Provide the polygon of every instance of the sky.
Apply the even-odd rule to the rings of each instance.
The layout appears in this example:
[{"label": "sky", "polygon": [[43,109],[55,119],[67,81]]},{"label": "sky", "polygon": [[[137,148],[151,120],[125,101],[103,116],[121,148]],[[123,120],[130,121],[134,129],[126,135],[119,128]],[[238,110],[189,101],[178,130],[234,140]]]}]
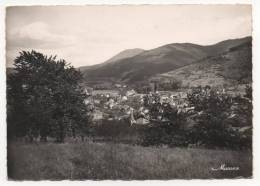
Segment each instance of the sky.
[{"label": "sky", "polygon": [[47,55],[57,55],[57,58],[62,58],[76,67],[94,65],[105,61],[122,51],[127,49],[140,48],[147,50],[171,43],[192,43],[204,45],[210,45],[228,39],[232,39],[250,36],[252,31],[251,5],[155,5],[93,6],[32,6],[8,7],[6,11],[6,43],[7,67],[12,66],[13,60],[19,55],[19,51],[26,50],[35,50],[43,53]]}]

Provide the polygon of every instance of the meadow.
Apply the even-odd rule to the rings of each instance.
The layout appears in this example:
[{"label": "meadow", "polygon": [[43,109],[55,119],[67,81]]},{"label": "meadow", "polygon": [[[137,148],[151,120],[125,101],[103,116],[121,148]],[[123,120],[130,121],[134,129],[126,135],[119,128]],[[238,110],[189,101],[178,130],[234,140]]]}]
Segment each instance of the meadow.
[{"label": "meadow", "polygon": [[[157,147],[144,147],[136,145],[132,145],[115,143],[100,143],[88,141],[75,143],[67,142],[62,144],[52,143],[35,143],[31,144],[22,142],[10,142],[8,145],[8,178],[11,180],[59,180],[63,179],[72,180],[102,180],[106,179],[119,180],[133,180],[160,179],[164,180],[175,179],[210,179],[214,178],[218,179],[227,178],[250,178],[252,175],[252,156],[250,151],[217,150],[213,149],[185,148],[169,148],[165,146]],[[239,170],[234,171],[222,171],[224,170],[213,171],[212,168],[217,168],[226,163],[226,167],[239,167]]]}]

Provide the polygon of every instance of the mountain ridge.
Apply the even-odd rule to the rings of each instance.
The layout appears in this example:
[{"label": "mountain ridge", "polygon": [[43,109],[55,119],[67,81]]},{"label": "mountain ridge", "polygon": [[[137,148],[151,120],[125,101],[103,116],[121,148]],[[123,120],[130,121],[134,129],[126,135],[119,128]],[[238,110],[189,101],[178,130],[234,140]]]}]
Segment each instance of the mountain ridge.
[{"label": "mountain ridge", "polygon": [[162,81],[164,79],[168,80],[173,79],[181,81],[183,86],[190,86],[191,82],[193,86],[204,86],[208,85],[221,86],[235,86],[233,85],[252,83],[252,42],[247,42],[235,47],[228,49],[230,50],[221,54],[222,55],[213,56],[203,59],[196,63],[189,65],[161,74],[157,75],[151,79],[155,80],[158,79]]},{"label": "mountain ridge", "polygon": [[121,59],[133,57],[139,54],[144,51],[145,51],[144,49],[136,48],[133,49],[128,49],[124,50],[113,56],[104,62],[103,62],[99,64],[88,66],[82,66],[77,68],[81,70],[82,71],[83,69],[83,71],[87,69],[93,68],[97,68],[109,63],[112,63],[118,60],[122,60]]},{"label": "mountain ridge", "polygon": [[98,80],[99,81],[112,81],[123,82],[129,84],[137,82],[146,80],[158,74],[162,74],[191,64],[208,57],[212,56],[216,56],[228,51],[232,48],[240,45],[244,43],[252,41],[252,37],[248,36],[243,38],[226,40],[212,45],[200,45],[189,43],[174,43],[161,46],[150,50],[146,50],[134,56],[113,61],[113,63],[104,63],[94,68],[89,68],[83,71],[82,71],[84,78],[88,81]]}]

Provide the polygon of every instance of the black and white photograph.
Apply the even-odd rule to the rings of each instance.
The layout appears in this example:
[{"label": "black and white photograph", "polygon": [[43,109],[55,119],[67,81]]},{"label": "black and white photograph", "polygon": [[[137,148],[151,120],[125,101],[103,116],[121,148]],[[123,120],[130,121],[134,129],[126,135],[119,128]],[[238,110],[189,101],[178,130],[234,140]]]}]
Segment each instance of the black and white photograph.
[{"label": "black and white photograph", "polygon": [[89,5],[55,5],[6,6],[5,10],[6,72],[6,124],[7,154],[6,163],[7,179],[11,181],[78,180],[138,180],[247,179],[253,179],[253,95],[252,74],[253,68],[252,57],[253,25],[251,4],[194,4],[142,5]]}]

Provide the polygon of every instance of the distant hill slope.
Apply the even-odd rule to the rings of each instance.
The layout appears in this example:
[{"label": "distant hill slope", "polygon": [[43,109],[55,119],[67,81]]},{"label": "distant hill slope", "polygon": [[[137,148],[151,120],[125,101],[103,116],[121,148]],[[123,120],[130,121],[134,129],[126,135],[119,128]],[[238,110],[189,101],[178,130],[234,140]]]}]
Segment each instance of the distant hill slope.
[{"label": "distant hill slope", "polygon": [[89,69],[94,69],[99,68],[107,64],[115,62],[119,60],[121,60],[127,58],[133,57],[145,51],[144,49],[134,48],[136,49],[128,49],[123,51],[112,57],[106,61],[100,64],[90,66],[86,66],[80,67],[78,68],[82,71]]},{"label": "distant hill slope", "polygon": [[106,64],[109,63],[117,61],[123,59],[133,57],[145,51],[144,49],[134,48],[136,49],[131,49],[125,50],[114,56],[105,62]]},{"label": "distant hill slope", "polygon": [[126,83],[130,84],[146,80],[159,74],[162,74],[171,71],[176,70],[182,67],[196,63],[202,60],[213,56],[217,56],[223,53],[227,52],[232,48],[237,47],[246,43],[251,43],[252,37],[245,37],[245,38],[229,40],[223,41],[214,45],[204,46],[188,43],[177,43],[165,45],[151,50],[144,51],[132,57],[123,58],[121,59],[116,57],[112,58],[112,62],[107,62],[91,67],[81,68],[86,81],[117,81]]},{"label": "distant hill slope", "polygon": [[225,52],[221,54],[211,57],[206,58],[201,60],[196,63],[182,67],[172,71],[155,76],[153,79],[174,79],[182,81],[182,85],[187,86],[195,86],[202,85],[200,86],[211,85],[216,86],[223,85],[232,86],[240,84],[248,83],[252,83],[252,45],[250,40],[237,46],[229,49]]}]

